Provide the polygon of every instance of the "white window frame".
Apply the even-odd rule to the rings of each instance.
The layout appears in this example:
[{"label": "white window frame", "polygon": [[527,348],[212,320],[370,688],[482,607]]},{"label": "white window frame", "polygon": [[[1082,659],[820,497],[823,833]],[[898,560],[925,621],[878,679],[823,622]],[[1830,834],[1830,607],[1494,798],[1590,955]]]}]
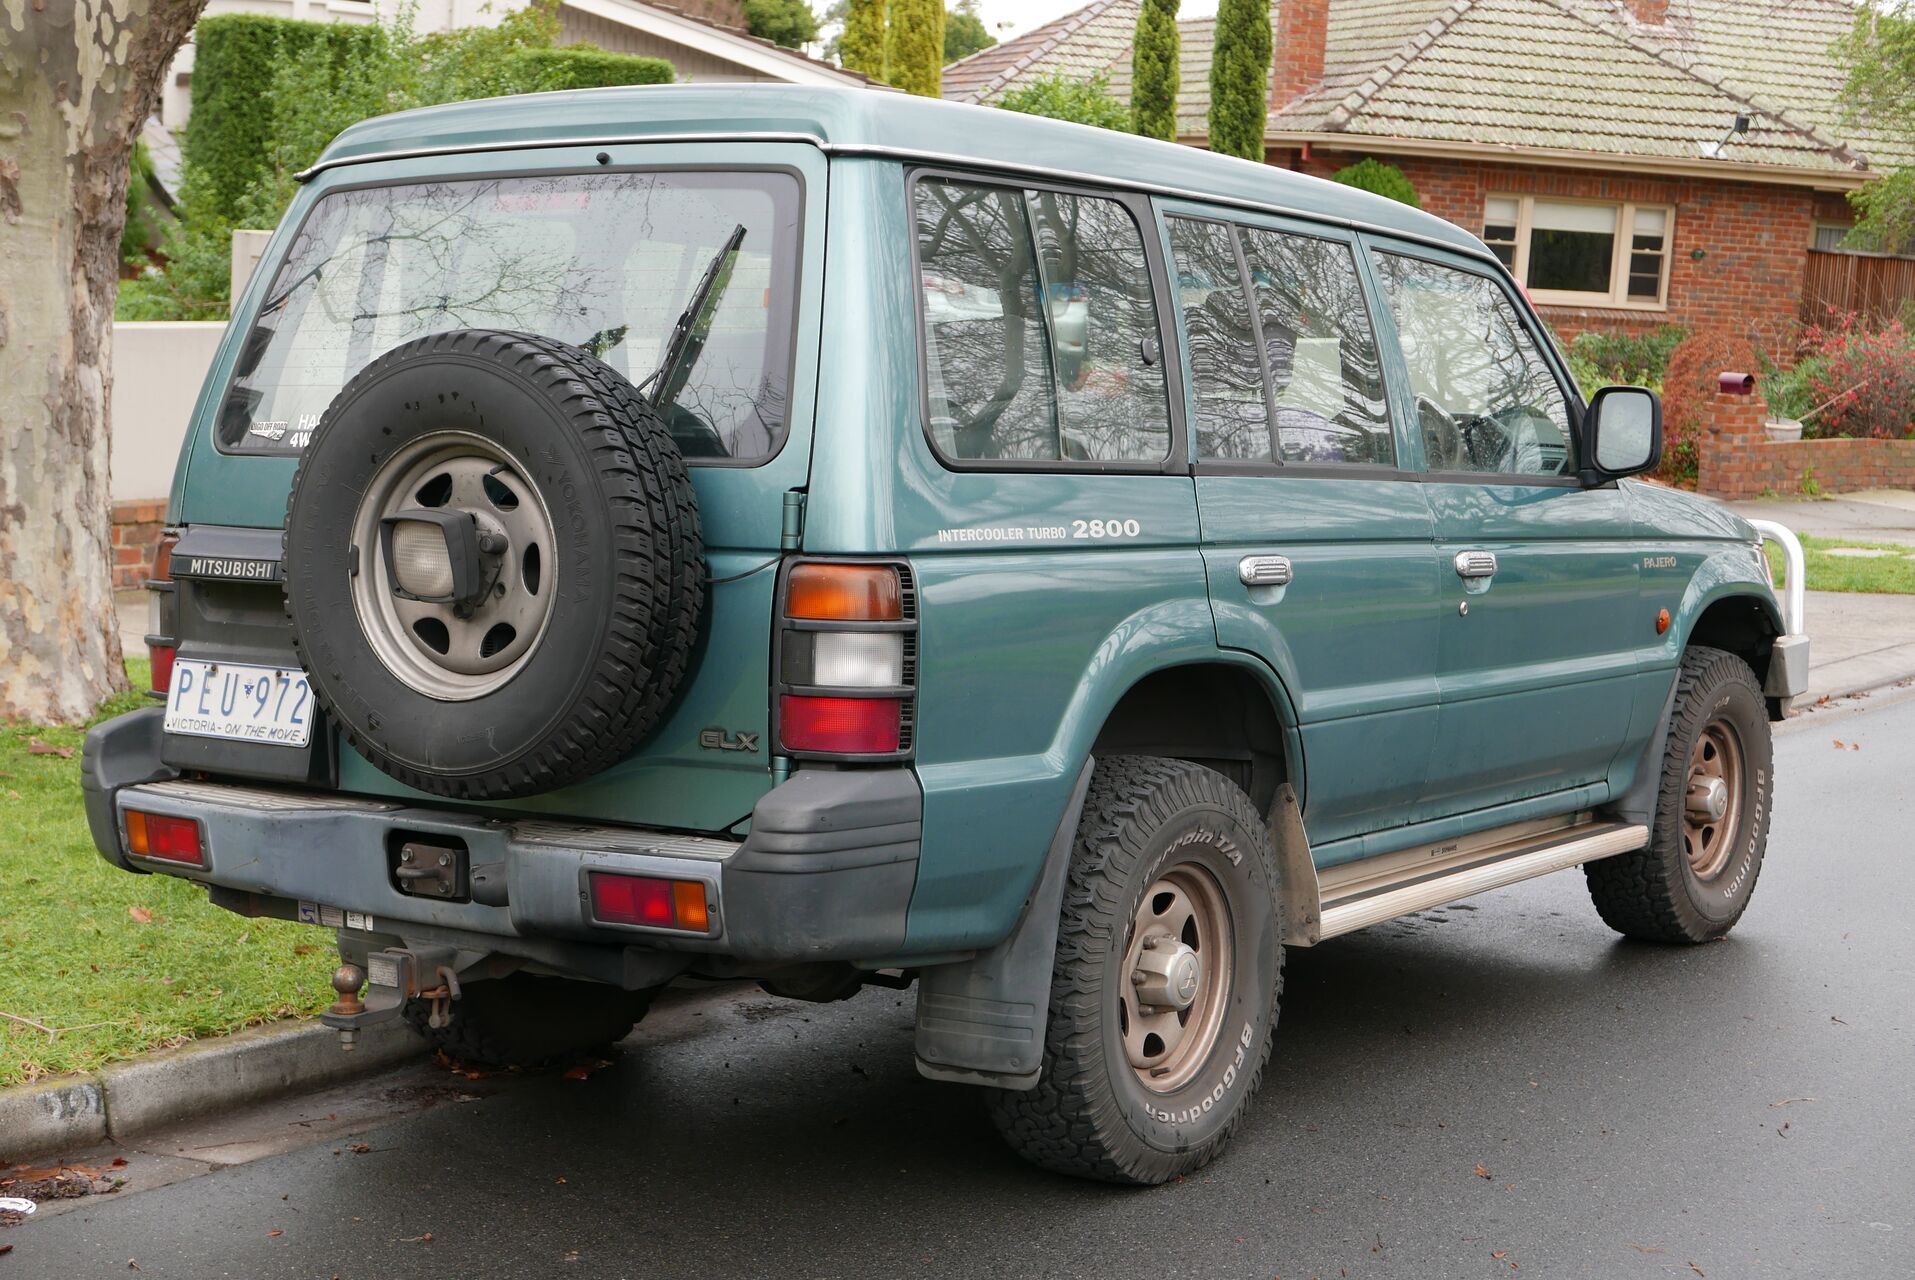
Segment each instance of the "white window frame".
[{"label": "white window frame", "polygon": [[[1667,312],[1671,267],[1674,257],[1676,213],[1674,205],[1652,202],[1585,200],[1548,195],[1541,196],[1492,191],[1486,195],[1482,213],[1486,225],[1489,201],[1501,200],[1516,202],[1518,215],[1512,273],[1524,286],[1533,302],[1543,305],[1576,306],[1651,312]],[[1611,288],[1606,292],[1565,291],[1534,288],[1527,284],[1534,205],[1539,199],[1546,203],[1580,205],[1615,211],[1616,220],[1615,246],[1610,269]],[[1629,268],[1635,215],[1639,210],[1660,211],[1665,215],[1664,243],[1657,296],[1653,301],[1628,296]]]}]

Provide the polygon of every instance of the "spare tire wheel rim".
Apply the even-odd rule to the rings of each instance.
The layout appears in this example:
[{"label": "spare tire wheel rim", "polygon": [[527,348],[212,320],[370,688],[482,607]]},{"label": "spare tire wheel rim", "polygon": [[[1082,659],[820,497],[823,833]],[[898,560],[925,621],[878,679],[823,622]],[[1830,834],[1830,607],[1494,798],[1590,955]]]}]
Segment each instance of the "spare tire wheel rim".
[{"label": "spare tire wheel rim", "polygon": [[1118,1000],[1119,1027],[1127,1060],[1143,1087],[1153,1093],[1170,1093],[1184,1086],[1201,1071],[1217,1041],[1231,987],[1234,941],[1230,910],[1222,888],[1207,870],[1191,862],[1165,869],[1141,898],[1129,930]]},{"label": "spare tire wheel rim", "polygon": [[[393,676],[420,693],[445,702],[481,698],[509,683],[536,651],[549,624],[557,593],[558,557],[552,521],[538,489],[525,478],[518,463],[493,442],[468,432],[429,433],[401,446],[374,473],[353,517],[353,541],[358,561],[350,589],[358,621],[375,656]],[[469,518],[477,547],[477,591],[468,600],[443,600],[452,559],[435,527],[400,518],[389,532],[386,521],[419,510]]]}]

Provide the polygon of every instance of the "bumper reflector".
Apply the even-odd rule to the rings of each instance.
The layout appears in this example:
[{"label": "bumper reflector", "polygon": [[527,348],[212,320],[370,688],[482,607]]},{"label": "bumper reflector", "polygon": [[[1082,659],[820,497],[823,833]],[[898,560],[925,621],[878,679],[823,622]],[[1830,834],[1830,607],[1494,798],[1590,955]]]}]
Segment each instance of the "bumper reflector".
[{"label": "bumper reflector", "polygon": [[130,852],[139,856],[197,866],[205,865],[200,826],[195,820],[128,809],[124,814]]},{"label": "bumper reflector", "polygon": [[704,884],[700,881],[686,881],[598,872],[590,872],[588,878],[593,919],[607,923],[636,925],[708,933],[710,925]]},{"label": "bumper reflector", "polygon": [[177,650],[176,646],[151,645],[149,651],[151,677],[149,684],[151,692],[158,694],[165,694],[169,692]]},{"label": "bumper reflector", "polygon": [[901,700],[894,698],[873,698],[785,695],[779,699],[779,736],[784,750],[847,754],[876,754],[897,752],[901,738]]}]

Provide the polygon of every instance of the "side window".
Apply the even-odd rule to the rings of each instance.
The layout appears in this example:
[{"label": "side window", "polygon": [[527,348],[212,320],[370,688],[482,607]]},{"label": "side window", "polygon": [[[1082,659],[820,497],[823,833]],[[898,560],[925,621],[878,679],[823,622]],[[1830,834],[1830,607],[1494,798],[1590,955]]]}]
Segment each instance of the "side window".
[{"label": "side window", "polygon": [[926,178],[914,186],[931,430],[944,455],[961,460],[1028,460],[1089,463],[1162,461],[1169,453],[1170,428],[1156,308],[1140,232],[1129,211],[1117,201],[1044,190],[1022,190]]},{"label": "side window", "polygon": [[1416,403],[1417,422],[1430,471],[1556,476],[1573,473],[1576,465],[1566,402],[1559,382],[1521,324],[1511,303],[1496,283],[1484,276],[1400,255],[1378,252],[1373,255],[1392,311]]},{"label": "side window", "polygon": [[1195,428],[1199,458],[1268,462],[1272,456],[1265,385],[1257,357],[1255,338],[1232,231],[1222,223],[1171,217],[1169,228],[1196,398]]},{"label": "side window", "polygon": [[1394,465],[1395,453],[1377,344],[1351,248],[1335,241],[1245,227],[1241,231],[1253,287],[1282,460],[1287,463],[1344,463]]}]

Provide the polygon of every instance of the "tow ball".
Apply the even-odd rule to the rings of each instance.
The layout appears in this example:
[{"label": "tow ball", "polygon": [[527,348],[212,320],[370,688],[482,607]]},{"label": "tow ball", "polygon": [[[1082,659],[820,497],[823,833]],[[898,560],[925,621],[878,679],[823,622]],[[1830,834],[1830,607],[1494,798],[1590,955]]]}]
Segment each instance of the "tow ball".
[{"label": "tow ball", "polygon": [[338,997],[320,1016],[321,1022],[339,1031],[342,1051],[354,1050],[360,1028],[398,1016],[408,999],[423,999],[431,1003],[428,1025],[437,1030],[450,1024],[451,1004],[463,994],[454,969],[456,954],[452,948],[389,948],[367,954],[365,965],[344,962],[333,972],[331,984]]}]

